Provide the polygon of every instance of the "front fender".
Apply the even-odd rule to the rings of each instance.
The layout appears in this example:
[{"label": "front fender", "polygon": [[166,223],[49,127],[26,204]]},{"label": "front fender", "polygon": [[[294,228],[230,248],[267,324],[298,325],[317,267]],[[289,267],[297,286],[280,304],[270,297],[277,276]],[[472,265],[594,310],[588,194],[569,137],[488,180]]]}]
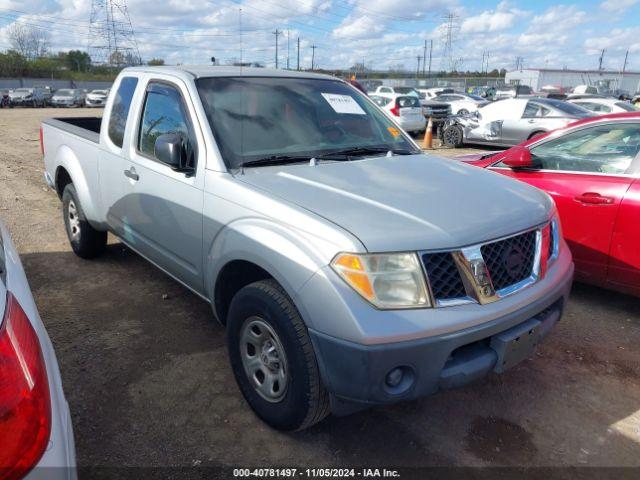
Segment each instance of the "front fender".
[{"label": "front fender", "polygon": [[[54,181],[58,181],[60,169],[63,168],[67,171],[78,195],[80,203],[87,219],[95,228],[101,229],[105,219],[100,218],[100,209],[98,204],[99,200],[99,196],[97,177],[95,182],[90,182],[87,176],[87,172],[95,172],[97,175],[97,158],[88,158],[84,160],[84,166],[80,161],[72,149],[66,145],[62,145],[56,150],[54,165],[55,163]],[[92,191],[90,183],[94,183],[95,187]]]},{"label": "front fender", "polygon": [[210,299],[215,303],[215,285],[220,272],[229,262],[241,260],[253,263],[269,273],[287,292],[292,299],[304,285],[319,269],[328,264],[337,252],[335,247],[308,233],[266,218],[244,218],[225,225],[211,243],[205,261],[205,288]]}]

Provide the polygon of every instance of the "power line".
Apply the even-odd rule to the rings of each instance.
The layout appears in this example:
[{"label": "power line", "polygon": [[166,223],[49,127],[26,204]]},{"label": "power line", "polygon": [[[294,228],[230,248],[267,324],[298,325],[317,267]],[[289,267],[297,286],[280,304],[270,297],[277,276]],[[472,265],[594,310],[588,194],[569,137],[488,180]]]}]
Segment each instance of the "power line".
[{"label": "power line", "polygon": [[283,32],[279,31],[276,27],[276,31],[272,32],[275,36],[275,68],[278,69],[278,39],[279,35]]}]

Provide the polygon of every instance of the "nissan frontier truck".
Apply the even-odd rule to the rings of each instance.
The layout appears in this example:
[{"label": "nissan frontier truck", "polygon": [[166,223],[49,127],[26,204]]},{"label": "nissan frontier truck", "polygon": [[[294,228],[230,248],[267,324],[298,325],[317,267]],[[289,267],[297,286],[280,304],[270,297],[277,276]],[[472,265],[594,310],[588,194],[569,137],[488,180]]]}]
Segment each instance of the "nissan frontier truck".
[{"label": "nissan frontier truck", "polygon": [[409,136],[362,93],[340,79],[318,74],[267,69],[183,66],[126,68],[119,75],[109,95],[102,118],[47,119],[42,122],[41,138],[47,181],[62,200],[64,224],[74,253],[92,259],[104,251],[108,232],[210,304],[214,317],[226,327],[230,363],[242,394],[258,416],[277,430],[301,430],[333,414],[343,415],[371,405],[404,401],[467,384],[493,372],[500,373],[526,358],[560,318],[570,290],[574,268],[551,197],[540,190],[497,174],[423,153]]}]

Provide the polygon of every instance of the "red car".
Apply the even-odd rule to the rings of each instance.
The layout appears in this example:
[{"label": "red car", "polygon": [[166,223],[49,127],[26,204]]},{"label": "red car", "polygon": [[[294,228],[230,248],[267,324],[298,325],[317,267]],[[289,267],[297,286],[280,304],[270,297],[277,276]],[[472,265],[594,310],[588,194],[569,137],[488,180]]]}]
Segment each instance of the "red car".
[{"label": "red car", "polygon": [[554,198],[560,215],[564,235],[572,251],[576,269],[575,279],[640,297],[640,112],[607,115],[580,120],[565,127],[536,137],[505,151],[481,155],[464,155],[457,159],[518,179],[544,190]]}]

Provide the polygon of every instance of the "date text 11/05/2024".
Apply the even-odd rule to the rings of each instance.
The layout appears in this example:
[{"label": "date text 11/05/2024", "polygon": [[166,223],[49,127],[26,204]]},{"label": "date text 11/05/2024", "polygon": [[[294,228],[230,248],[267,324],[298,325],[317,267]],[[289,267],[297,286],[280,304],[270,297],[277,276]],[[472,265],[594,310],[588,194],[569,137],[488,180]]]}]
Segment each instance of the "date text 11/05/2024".
[{"label": "date text 11/05/2024", "polygon": [[272,478],[291,478],[295,477],[312,478],[354,478],[358,477],[367,478],[400,478],[400,473],[396,470],[381,468],[363,468],[359,469],[349,468],[306,468],[302,469],[290,468],[263,468],[245,469],[241,468],[232,470],[234,478],[249,478],[253,477]]}]

